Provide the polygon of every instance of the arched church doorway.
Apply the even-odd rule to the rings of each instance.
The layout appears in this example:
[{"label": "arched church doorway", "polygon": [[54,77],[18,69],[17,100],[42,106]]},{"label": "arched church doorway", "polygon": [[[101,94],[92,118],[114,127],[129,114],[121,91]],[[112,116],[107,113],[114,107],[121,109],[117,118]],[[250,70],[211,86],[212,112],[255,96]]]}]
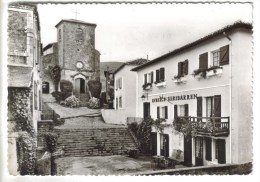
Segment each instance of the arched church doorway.
[{"label": "arched church doorway", "polygon": [[49,83],[44,81],[42,84],[42,93],[48,94],[49,92]]},{"label": "arched church doorway", "polygon": [[75,81],[75,93],[85,93],[85,80],[82,78],[77,78]]}]

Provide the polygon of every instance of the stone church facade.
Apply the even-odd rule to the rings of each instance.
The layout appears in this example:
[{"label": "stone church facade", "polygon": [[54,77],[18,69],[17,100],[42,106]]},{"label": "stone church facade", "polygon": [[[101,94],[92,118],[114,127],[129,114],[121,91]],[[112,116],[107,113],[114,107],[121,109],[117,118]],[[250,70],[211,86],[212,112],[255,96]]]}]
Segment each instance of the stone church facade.
[{"label": "stone church facade", "polygon": [[[78,20],[70,19],[65,20],[61,20],[55,27],[57,28],[57,42],[47,45],[44,49],[44,55],[43,60],[45,69],[47,69],[47,64],[55,64],[60,66],[61,70],[61,80],[66,80],[70,81],[73,85],[73,92],[81,101],[85,100],[88,94],[88,89],[87,84],[89,80],[100,80],[100,53],[95,48],[95,32],[96,24],[88,23]],[[53,84],[48,75],[44,75],[43,82],[49,84],[50,92],[54,91],[53,88]]]},{"label": "stone church facade", "polygon": [[87,23],[82,21],[76,20],[62,20],[56,25],[57,33],[59,65],[61,68],[61,80],[70,80],[73,84],[73,90],[75,94],[83,94],[88,91],[87,86],[87,82],[92,79],[100,80],[100,56],[99,52],[95,48],[95,32],[96,24]]}]

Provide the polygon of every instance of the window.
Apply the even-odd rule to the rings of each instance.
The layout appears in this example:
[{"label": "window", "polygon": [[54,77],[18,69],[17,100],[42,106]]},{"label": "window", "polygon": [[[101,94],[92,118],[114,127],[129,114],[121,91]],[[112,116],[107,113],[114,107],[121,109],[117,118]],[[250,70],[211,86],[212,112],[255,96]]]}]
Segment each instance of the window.
[{"label": "window", "polygon": [[174,118],[175,120],[178,116],[182,117],[185,116],[189,116],[189,105],[187,104],[183,104],[185,105],[174,105]]},{"label": "window", "polygon": [[[221,95],[216,95],[213,97],[207,97],[206,100],[206,117],[221,117]],[[220,119],[215,119],[216,122],[220,122]]]},{"label": "window", "polygon": [[116,98],[116,109],[118,109],[118,98]]},{"label": "window", "polygon": [[219,50],[215,50],[217,51],[213,51],[212,54],[212,65],[215,66],[219,66],[219,60],[220,56],[219,58],[220,54]]},{"label": "window", "polygon": [[168,106],[160,107],[158,105],[157,110],[157,118],[168,119]]},{"label": "window", "polygon": [[206,100],[206,117],[212,117],[213,111],[214,110],[213,105],[213,97],[207,97]]},{"label": "window", "polygon": [[179,112],[178,116],[185,116],[185,109],[184,105],[179,105]]},{"label": "window", "polygon": [[83,30],[81,28],[77,28],[76,33],[76,42],[77,40],[79,44],[79,42],[82,43],[84,35],[83,37]]},{"label": "window", "polygon": [[205,138],[206,152],[206,157],[205,155],[206,160],[211,161],[212,159],[212,139],[210,138]]},{"label": "window", "polygon": [[153,72],[145,74],[144,75],[144,84],[151,83],[153,83]]},{"label": "window", "polygon": [[163,82],[165,81],[165,68],[159,68],[161,69],[157,69],[156,72],[156,83]]},{"label": "window", "polygon": [[180,62],[178,64],[178,76],[181,77],[188,74],[188,60],[184,60],[186,61]]},{"label": "window", "polygon": [[119,99],[119,108],[122,108],[122,96],[120,96]]},{"label": "window", "polygon": [[122,89],[122,78],[120,78],[116,80],[116,89]]}]

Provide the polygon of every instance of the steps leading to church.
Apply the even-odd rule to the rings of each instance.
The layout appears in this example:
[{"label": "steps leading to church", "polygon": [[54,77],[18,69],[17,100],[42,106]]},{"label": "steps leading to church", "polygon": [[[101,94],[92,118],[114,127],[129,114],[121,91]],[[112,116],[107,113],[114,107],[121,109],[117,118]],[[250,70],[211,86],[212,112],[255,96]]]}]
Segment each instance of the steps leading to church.
[{"label": "steps leading to church", "polygon": [[55,128],[54,131],[59,135],[58,142],[58,147],[63,147],[64,152],[64,156],[75,156],[73,157],[82,156],[80,157],[87,156],[100,156],[115,155],[119,155],[126,154],[129,149],[138,149],[130,134],[127,127],[111,127],[109,128],[96,128],[90,129],[92,128],[78,129],[59,129]]},{"label": "steps leading to church", "polygon": [[85,93],[83,94],[77,93],[73,94],[80,100],[80,106],[83,107],[87,107],[87,102],[88,102],[90,98],[89,94]]}]

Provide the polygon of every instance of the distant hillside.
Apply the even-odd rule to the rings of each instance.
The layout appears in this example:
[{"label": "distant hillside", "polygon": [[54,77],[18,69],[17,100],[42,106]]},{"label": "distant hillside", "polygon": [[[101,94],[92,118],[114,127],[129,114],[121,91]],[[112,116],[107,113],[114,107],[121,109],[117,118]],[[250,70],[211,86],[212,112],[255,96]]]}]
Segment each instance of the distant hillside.
[{"label": "distant hillside", "polygon": [[104,73],[104,71],[108,70],[107,69],[108,66],[109,68],[109,70],[113,70],[113,71],[117,69],[117,68],[123,64],[123,62],[100,62],[100,80],[102,84],[102,91],[105,91],[105,83],[106,79]]}]

